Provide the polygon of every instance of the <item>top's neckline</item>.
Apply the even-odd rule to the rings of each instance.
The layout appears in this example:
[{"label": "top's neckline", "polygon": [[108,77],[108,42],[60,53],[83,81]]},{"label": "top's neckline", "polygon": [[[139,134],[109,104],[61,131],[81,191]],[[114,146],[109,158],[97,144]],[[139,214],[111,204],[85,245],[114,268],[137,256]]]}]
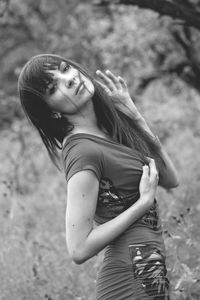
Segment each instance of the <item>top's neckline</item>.
[{"label": "top's neckline", "polygon": [[63,144],[63,149],[64,149],[66,145],[69,141],[71,139],[81,137],[86,137],[95,139],[95,138],[109,143],[113,144],[117,146],[121,146],[125,149],[130,153],[130,150],[132,154],[134,149],[136,151],[138,152],[139,151],[134,148],[131,148],[122,144],[111,139],[106,139],[108,138],[103,137],[88,133],[75,133],[70,135],[66,138],[66,139]]},{"label": "top's neckline", "polygon": [[[68,143],[70,139],[81,137],[87,137],[97,139],[113,144],[117,146],[119,146],[123,147],[126,152],[127,150],[130,155],[130,153],[133,154],[136,150],[137,153],[141,153],[139,151],[134,148],[131,148],[122,144],[119,143],[111,139],[108,139],[103,137],[88,133],[75,133],[73,134],[72,134],[68,136],[67,137],[64,142],[63,145],[62,149],[64,149],[67,144]],[[135,151],[133,151],[134,149]]]},{"label": "top's neckline", "polygon": [[64,148],[66,144],[70,139],[74,137],[74,138],[76,137],[83,136],[87,136],[92,138],[96,138],[109,142],[121,145],[113,140],[109,139],[108,139],[105,137],[99,136],[94,134],[86,133],[75,133],[73,134],[72,134],[68,136],[67,137],[64,142],[63,144],[63,148]]}]

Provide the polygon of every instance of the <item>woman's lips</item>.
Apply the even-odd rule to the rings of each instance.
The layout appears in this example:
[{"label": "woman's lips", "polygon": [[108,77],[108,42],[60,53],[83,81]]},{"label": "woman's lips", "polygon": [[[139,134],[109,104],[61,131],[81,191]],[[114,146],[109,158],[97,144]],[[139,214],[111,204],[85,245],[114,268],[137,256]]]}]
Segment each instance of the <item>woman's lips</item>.
[{"label": "woman's lips", "polygon": [[76,96],[78,93],[82,87],[84,83],[84,81],[81,81],[77,88],[76,92]]}]

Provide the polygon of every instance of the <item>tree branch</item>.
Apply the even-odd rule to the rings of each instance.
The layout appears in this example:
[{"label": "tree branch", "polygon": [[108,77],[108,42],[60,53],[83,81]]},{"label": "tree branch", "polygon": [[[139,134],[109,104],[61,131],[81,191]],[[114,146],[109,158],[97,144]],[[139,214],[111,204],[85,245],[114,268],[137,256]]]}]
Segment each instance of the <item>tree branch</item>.
[{"label": "tree branch", "polygon": [[183,29],[175,30],[177,29],[172,30],[172,33],[177,43],[181,45],[185,52],[185,56],[186,56],[188,62],[188,66],[190,67],[191,72],[188,73],[186,79],[190,81],[188,82],[193,86],[199,91],[200,91],[199,81],[200,75],[200,68],[199,63],[200,61],[198,51],[195,46],[192,39],[191,38],[191,33],[189,28],[187,28],[183,27]]},{"label": "tree branch", "polygon": [[185,25],[191,26],[196,28],[200,30],[200,14],[195,6],[190,3],[189,1],[169,0],[115,0],[111,1],[107,0],[97,0],[94,4],[99,6],[103,6],[112,4],[119,5],[130,5],[137,6],[144,9],[150,9],[160,14],[161,15],[165,15],[170,17],[174,19],[177,19],[182,20]]}]

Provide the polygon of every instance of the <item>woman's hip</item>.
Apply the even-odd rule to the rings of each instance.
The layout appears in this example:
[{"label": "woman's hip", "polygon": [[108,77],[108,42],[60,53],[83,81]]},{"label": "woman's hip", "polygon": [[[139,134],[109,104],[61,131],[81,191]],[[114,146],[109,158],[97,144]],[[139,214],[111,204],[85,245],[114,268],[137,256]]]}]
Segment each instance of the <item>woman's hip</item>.
[{"label": "woman's hip", "polygon": [[167,278],[167,272],[165,264],[165,256],[159,248],[153,243],[142,243],[138,244],[132,244],[116,245],[112,244],[107,247],[105,253],[104,260],[98,275],[96,288],[97,294],[97,300],[148,300],[159,299],[165,300],[169,299],[169,282]]}]

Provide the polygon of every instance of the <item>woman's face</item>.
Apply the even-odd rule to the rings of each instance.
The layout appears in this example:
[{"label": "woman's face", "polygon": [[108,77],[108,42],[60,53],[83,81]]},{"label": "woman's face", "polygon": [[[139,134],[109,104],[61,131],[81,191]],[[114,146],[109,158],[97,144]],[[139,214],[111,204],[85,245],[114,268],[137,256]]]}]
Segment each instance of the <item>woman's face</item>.
[{"label": "woman's face", "polygon": [[53,81],[49,85],[47,89],[45,97],[45,101],[54,112],[58,112],[64,114],[75,114],[79,110],[89,101],[90,101],[94,93],[94,86],[91,80],[84,75],[78,70],[64,61],[62,61],[57,69],[49,71],[53,77]]}]

